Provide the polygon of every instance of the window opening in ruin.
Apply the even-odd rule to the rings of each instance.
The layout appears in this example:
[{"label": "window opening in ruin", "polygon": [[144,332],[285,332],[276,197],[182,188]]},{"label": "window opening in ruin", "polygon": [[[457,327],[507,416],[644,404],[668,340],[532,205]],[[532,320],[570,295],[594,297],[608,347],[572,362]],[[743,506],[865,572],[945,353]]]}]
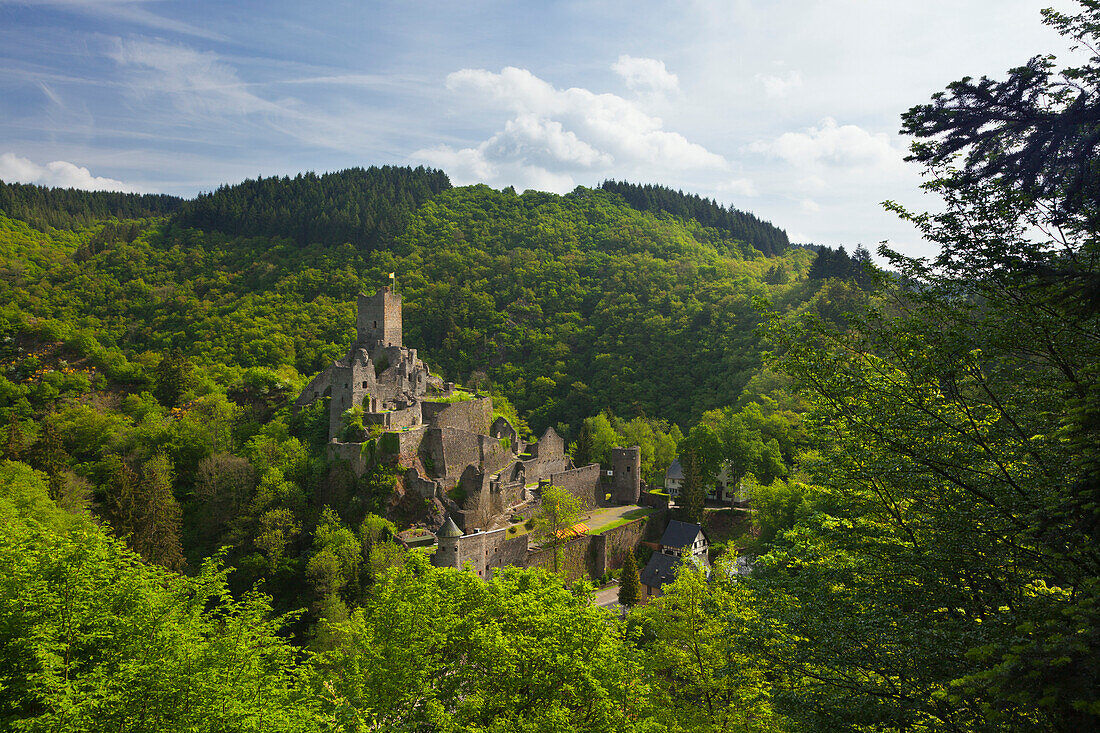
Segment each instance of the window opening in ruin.
[{"label": "window opening in ruin", "polygon": [[378,323],[379,322],[375,321],[373,323],[373,328],[377,329],[376,328],[378,327]]}]

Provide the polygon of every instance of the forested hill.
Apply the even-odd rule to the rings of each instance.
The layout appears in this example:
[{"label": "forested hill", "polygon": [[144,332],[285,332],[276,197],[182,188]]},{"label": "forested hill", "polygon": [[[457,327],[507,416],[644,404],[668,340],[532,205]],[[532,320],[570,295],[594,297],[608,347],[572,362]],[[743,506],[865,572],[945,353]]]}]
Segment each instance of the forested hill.
[{"label": "forested hill", "polygon": [[429,198],[452,187],[445,172],[418,167],[373,166],[367,169],[355,168],[324,174],[307,173],[294,176],[251,179],[239,184],[222,186],[212,193],[202,195],[184,205],[176,218],[178,225],[233,235],[290,237],[300,245],[316,244],[333,245],[349,243],[359,248],[368,249],[383,245],[399,233],[404,219]]},{"label": "forested hill", "polygon": [[[779,258],[766,258],[724,230],[637,210],[609,191],[581,189],[565,196],[536,192],[495,191],[484,186],[450,188],[443,173],[423,170],[372,169],[290,179],[261,179],[203,196],[166,221],[120,222],[38,237],[10,218],[0,228],[4,260],[22,263],[0,279],[0,297],[7,305],[8,333],[30,330],[61,341],[83,333],[130,358],[178,349],[198,364],[217,365],[227,385],[245,369],[264,368],[298,381],[317,372],[345,350],[353,332],[355,295],[386,283],[392,270],[405,297],[406,342],[450,379],[484,378],[494,391],[511,399],[537,430],[552,424],[574,432],[582,419],[607,408],[628,418],[639,414],[690,425],[706,410],[731,404],[761,364],[754,296],[767,297],[782,308],[843,309],[848,286],[806,280],[813,252],[793,248]],[[325,190],[371,204],[364,209],[377,213],[373,247],[346,242],[302,246],[292,223],[327,205]],[[224,224],[245,227],[247,235],[187,226],[202,210]],[[348,185],[351,180],[373,181],[364,194]],[[397,201],[400,215],[389,211],[387,201]],[[279,236],[252,230],[277,229]]]},{"label": "forested hill", "polygon": [[42,232],[50,228],[69,229],[77,228],[110,218],[135,219],[164,215],[177,211],[183,203],[183,199],[165,194],[135,194],[105,191],[88,191],[73,189],[50,188],[27,184],[11,184],[0,181],[0,211],[12,218],[24,221]]},{"label": "forested hill", "polygon": [[668,213],[686,219],[694,219],[704,226],[716,228],[731,237],[748,243],[766,255],[780,254],[791,245],[785,231],[748,213],[729,207],[724,207],[710,199],[705,199],[696,194],[686,194],[661,185],[634,184],[623,181],[606,180],[601,184],[600,188],[620,195],[634,208],[645,211]]}]

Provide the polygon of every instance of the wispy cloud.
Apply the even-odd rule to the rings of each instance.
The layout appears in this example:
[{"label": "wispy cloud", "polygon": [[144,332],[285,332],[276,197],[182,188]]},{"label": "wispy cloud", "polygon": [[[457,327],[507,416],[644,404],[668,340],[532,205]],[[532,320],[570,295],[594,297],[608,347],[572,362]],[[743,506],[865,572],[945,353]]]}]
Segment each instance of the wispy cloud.
[{"label": "wispy cloud", "polygon": [[179,111],[190,114],[227,114],[244,115],[259,112],[284,114],[289,111],[287,103],[274,103],[251,92],[232,66],[222,62],[215,53],[197,51],[185,46],[158,41],[118,39],[116,47],[107,55],[120,65],[134,71],[130,81],[130,90],[139,95],[167,95]]},{"label": "wispy cloud", "polygon": [[163,32],[171,32],[213,40],[225,40],[224,36],[208,29],[152,12],[147,7],[156,4],[160,0],[0,0],[0,5],[15,5],[51,7],[87,16],[96,17],[115,23],[126,23]]}]

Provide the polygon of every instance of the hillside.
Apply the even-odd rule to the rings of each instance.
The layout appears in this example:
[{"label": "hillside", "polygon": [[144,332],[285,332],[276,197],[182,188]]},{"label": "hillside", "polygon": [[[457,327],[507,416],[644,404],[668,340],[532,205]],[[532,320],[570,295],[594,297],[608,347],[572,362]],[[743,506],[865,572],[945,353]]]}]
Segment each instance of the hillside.
[{"label": "hillside", "polygon": [[686,219],[693,219],[704,226],[717,229],[726,236],[743,241],[766,255],[779,255],[791,245],[786,232],[772,224],[761,220],[752,214],[729,207],[724,207],[710,199],[705,199],[696,194],[687,194],[664,186],[651,184],[643,185],[619,181],[606,180],[598,188],[620,195],[629,205],[642,211],[660,212]]},{"label": "hillside", "polygon": [[106,219],[132,219],[164,215],[177,211],[184,203],[182,198],[161,194],[133,194],[113,192],[50,188],[35,185],[0,182],[0,212],[21,220],[42,231],[52,228],[71,229],[90,225]]},{"label": "hillside", "polygon": [[[354,170],[322,177],[250,182],[189,202],[177,216],[44,235],[5,218],[8,273],[0,282],[11,324],[52,321],[61,334],[80,329],[132,356],[178,348],[198,362],[236,370],[258,367],[309,377],[340,351],[351,328],[353,296],[382,284],[395,271],[406,302],[406,340],[450,378],[466,380],[480,371],[540,429],[555,423],[574,430],[582,418],[608,408],[627,417],[642,414],[687,425],[706,410],[731,404],[759,365],[756,295],[790,308],[810,299],[820,286],[804,280],[812,255],[799,249],[768,259],[722,231],[637,210],[607,192],[582,190],[566,196],[531,192],[521,195],[476,186],[431,193],[431,185],[446,183],[430,171]],[[373,245],[303,243],[294,237],[222,233],[213,226],[270,229],[260,214],[274,199],[287,202],[276,219],[304,220],[325,200],[294,195],[312,182],[381,208],[388,200],[406,201],[372,230]],[[199,212],[251,212],[206,222],[207,230],[186,226]],[[400,220],[403,231],[391,236],[384,232]],[[406,203],[427,198],[415,211]]]}]

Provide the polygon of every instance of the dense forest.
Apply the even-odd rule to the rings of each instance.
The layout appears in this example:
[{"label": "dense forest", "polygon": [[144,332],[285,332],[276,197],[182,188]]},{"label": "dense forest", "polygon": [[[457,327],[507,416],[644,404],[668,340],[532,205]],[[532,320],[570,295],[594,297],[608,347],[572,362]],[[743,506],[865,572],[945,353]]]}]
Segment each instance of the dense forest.
[{"label": "dense forest", "polygon": [[748,213],[729,207],[724,207],[712,200],[659,185],[642,185],[621,181],[607,180],[600,184],[600,189],[618,194],[631,206],[643,211],[662,212],[686,219],[692,219],[707,227],[719,230],[732,238],[744,241],[767,256],[780,254],[791,245],[783,230]]},{"label": "dense forest", "polygon": [[[782,246],[767,252],[708,203],[652,187],[578,189],[567,195],[451,186],[440,171],[382,168],[247,182],[188,202],[6,186],[0,221],[0,727],[17,730],[488,731],[895,731],[1094,730],[1100,720],[1100,271],[1100,199],[1095,185],[1100,55],[1063,70],[1040,56],[997,80],[965,78],[903,116],[903,128],[942,208],[932,215],[886,206],[915,224],[940,254],[920,260],[881,247],[889,272],[876,271],[863,249]],[[293,413],[296,392],[352,339],[355,294],[385,284],[392,271],[405,300],[405,341],[442,374],[488,392],[521,428],[559,427],[577,461],[605,462],[612,446],[641,445],[644,476],[657,482],[674,456],[684,465],[684,500],[675,512],[713,528],[733,510],[705,509],[700,492],[721,466],[752,496],[748,524],[713,544],[711,574],[685,564],[661,596],[618,617],[592,603],[592,583],[567,583],[548,569],[510,569],[485,582],[468,572],[432,567],[423,553],[394,541],[421,508],[397,495],[395,472],[380,464],[360,476],[326,459],[324,403]],[[1078,16],[1045,11],[1043,20],[1077,46],[1100,44],[1100,3],[1084,2]],[[336,200],[347,205],[322,227],[308,221]],[[651,191],[653,204],[630,201],[631,192]],[[737,574],[739,556],[752,559],[751,574]]]},{"label": "dense forest", "polygon": [[0,181],[0,210],[10,216],[21,220],[42,231],[47,231],[51,228],[69,229],[82,227],[107,219],[137,219],[168,214],[179,210],[185,201],[177,197],[161,194],[132,194],[104,191],[92,192],[74,189],[57,189],[28,184],[8,183]]},{"label": "dense forest", "polygon": [[383,166],[366,169],[356,168],[320,175],[310,173],[281,178],[260,178],[222,187],[183,204],[174,220],[180,226],[235,235],[290,238],[300,245],[340,245],[349,243],[362,251],[386,245],[402,227],[404,218],[426,200],[450,187],[449,178],[441,171]]}]

